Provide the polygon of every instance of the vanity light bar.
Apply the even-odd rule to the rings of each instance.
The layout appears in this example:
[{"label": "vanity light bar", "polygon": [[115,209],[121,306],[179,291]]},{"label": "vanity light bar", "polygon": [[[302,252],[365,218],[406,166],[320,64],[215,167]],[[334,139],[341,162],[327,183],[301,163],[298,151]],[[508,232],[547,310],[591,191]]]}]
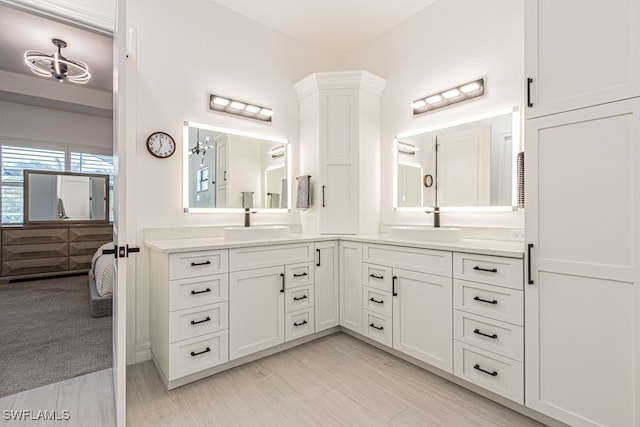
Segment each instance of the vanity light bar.
[{"label": "vanity light bar", "polygon": [[286,146],[284,145],[281,146],[277,147],[269,151],[268,154],[270,154],[272,158],[285,156]]},{"label": "vanity light bar", "polygon": [[272,109],[254,104],[236,100],[211,93],[209,95],[209,109],[212,110],[249,118],[256,119],[261,121],[270,122],[272,121],[273,111]]},{"label": "vanity light bar", "polygon": [[414,155],[419,150],[416,146],[404,142],[398,141],[397,143],[397,147],[398,151],[404,153]]},{"label": "vanity light bar", "polygon": [[411,107],[413,111],[413,115],[418,115],[426,112],[444,107],[460,102],[484,95],[485,91],[484,77],[477,80],[459,85],[455,87],[444,90],[416,100],[412,102]]}]

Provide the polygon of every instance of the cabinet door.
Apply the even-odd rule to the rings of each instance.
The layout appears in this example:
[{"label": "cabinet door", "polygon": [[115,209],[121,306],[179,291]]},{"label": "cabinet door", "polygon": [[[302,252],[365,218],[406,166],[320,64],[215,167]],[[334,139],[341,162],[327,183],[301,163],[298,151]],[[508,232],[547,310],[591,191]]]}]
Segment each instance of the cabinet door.
[{"label": "cabinet door", "polygon": [[316,242],[315,247],[316,252],[315,269],[315,331],[318,332],[339,325],[339,255],[338,242],[333,241],[329,242]]},{"label": "cabinet door", "polygon": [[230,273],[229,286],[229,344],[230,360],[260,351],[284,342],[284,267],[273,267],[260,269]]},{"label": "cabinet door", "polygon": [[527,213],[525,218],[527,239],[533,245],[528,263],[532,266],[525,285],[525,315],[526,405],[571,425],[638,426],[637,398],[640,394],[640,359],[637,355],[639,314],[634,302],[640,300],[638,277],[638,218],[640,171],[640,99],[628,100],[527,121],[526,192]]},{"label": "cabinet door", "polygon": [[636,0],[587,1],[579,0],[525,0],[525,75],[532,80],[529,88],[532,107],[525,109],[527,119],[599,104],[640,95],[640,3]]},{"label": "cabinet door", "polygon": [[350,242],[340,242],[340,325],[356,332],[362,333],[362,243]]},{"label": "cabinet door", "polygon": [[452,336],[453,332],[452,319],[452,279],[428,274],[413,272],[394,268],[394,286],[395,294],[393,298],[393,348],[432,365],[452,374]]}]

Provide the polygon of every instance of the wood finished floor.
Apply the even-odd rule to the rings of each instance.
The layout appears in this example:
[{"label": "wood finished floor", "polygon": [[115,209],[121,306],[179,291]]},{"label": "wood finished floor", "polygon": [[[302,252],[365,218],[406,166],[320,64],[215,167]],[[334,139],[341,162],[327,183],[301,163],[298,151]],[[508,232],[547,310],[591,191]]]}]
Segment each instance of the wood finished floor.
[{"label": "wood finished floor", "polygon": [[[115,417],[113,393],[113,376],[112,369],[103,370],[11,395],[0,399],[0,427],[6,427],[18,426],[23,427],[44,425],[54,427],[60,426],[71,427],[115,427]],[[70,419],[54,421],[38,420],[29,421],[21,420],[6,420],[5,410],[12,411],[32,411],[31,417],[36,417],[39,411],[57,411],[58,416],[62,419],[62,411],[69,411]]]},{"label": "wood finished floor", "polygon": [[171,391],[165,389],[151,361],[128,367],[127,394],[127,424],[131,426],[323,426],[331,425],[358,426],[541,426],[536,422],[345,334],[338,333],[210,377]]}]

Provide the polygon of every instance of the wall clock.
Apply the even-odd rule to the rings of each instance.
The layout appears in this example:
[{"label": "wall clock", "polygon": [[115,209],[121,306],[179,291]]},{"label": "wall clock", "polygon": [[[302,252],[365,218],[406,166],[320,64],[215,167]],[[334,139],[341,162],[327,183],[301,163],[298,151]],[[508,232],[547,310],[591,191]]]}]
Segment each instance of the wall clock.
[{"label": "wall clock", "polygon": [[176,146],[174,139],[167,133],[158,131],[153,133],[147,138],[146,145],[149,152],[154,156],[158,158],[168,158],[175,152]]}]

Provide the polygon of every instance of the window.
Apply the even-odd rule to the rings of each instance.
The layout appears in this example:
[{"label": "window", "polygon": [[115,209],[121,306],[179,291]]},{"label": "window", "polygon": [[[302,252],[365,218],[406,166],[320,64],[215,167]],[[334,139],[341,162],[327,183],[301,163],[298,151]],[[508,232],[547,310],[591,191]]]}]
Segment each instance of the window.
[{"label": "window", "polygon": [[208,191],[208,167],[205,167],[197,170],[196,191],[199,192]]},{"label": "window", "polygon": [[[58,146],[54,149],[25,147],[20,146],[2,145],[0,151],[1,177],[1,220],[2,224],[23,223],[23,191],[24,187],[23,174],[24,169],[41,170],[67,171],[87,173],[110,174],[110,189],[113,190],[113,158],[109,155],[94,154],[75,151],[72,147]],[[111,197],[114,192],[110,191]]]}]

